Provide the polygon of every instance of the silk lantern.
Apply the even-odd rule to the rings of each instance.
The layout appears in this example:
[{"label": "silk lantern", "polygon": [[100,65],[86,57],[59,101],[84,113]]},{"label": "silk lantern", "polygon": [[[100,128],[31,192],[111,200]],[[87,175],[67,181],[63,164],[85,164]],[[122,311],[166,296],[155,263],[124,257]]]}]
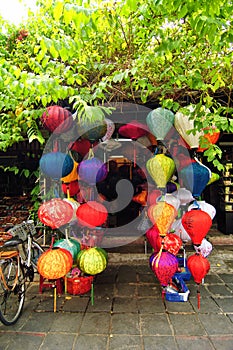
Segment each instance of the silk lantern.
[{"label": "silk lantern", "polygon": [[68,198],[64,198],[63,200],[71,205],[73,209],[73,215],[70,221],[69,222],[71,223],[75,221],[77,221],[76,212],[80,205],[81,204],[74,199],[69,197]]},{"label": "silk lantern", "polygon": [[161,196],[161,194],[162,194],[160,190],[156,189],[148,192],[147,201],[149,206],[156,203],[157,198]]},{"label": "silk lantern", "polygon": [[67,183],[69,183],[73,181],[78,180],[78,167],[79,163],[77,163],[77,162],[73,160],[73,168],[70,173],[67,173],[69,174],[61,178],[61,181]]},{"label": "silk lantern", "polygon": [[199,286],[203,279],[209,271],[210,267],[210,264],[208,260],[200,254],[194,254],[189,257],[187,261],[187,266],[193,277],[198,286],[197,292],[198,304],[198,309],[200,309],[200,291]]},{"label": "silk lantern", "polygon": [[38,217],[41,222],[46,225],[52,228],[53,229],[58,228],[68,223],[69,223],[73,216],[73,209],[71,205],[60,198],[54,198],[41,204],[38,210]]},{"label": "silk lantern", "polygon": [[191,239],[194,245],[200,245],[202,241],[205,237],[212,225],[212,220],[209,214],[208,214],[204,211],[200,209],[198,210],[193,209],[193,210],[185,212],[182,217],[182,224],[184,228],[187,232]]},{"label": "silk lantern", "polygon": [[[91,142],[89,140],[80,138],[79,139],[69,145],[69,149],[78,153],[83,157],[84,157],[88,154],[90,149],[92,146]],[[96,145],[96,143],[93,144]]]},{"label": "silk lantern", "polygon": [[164,140],[168,132],[171,128],[173,126],[174,118],[175,117],[173,112],[167,109],[159,107],[149,113],[146,118],[146,122],[149,128],[152,133],[156,137],[157,141],[162,140]]},{"label": "silk lantern", "polygon": [[81,251],[80,252],[77,257],[77,263],[80,270],[85,273],[91,275],[95,275],[100,273],[104,271],[107,265],[108,260],[107,256],[107,252],[102,248],[98,247],[90,247],[92,248],[85,249]]},{"label": "silk lantern", "polygon": [[41,254],[38,260],[37,265],[38,271],[41,276],[47,279],[58,279],[63,277],[68,273],[72,266],[73,262],[72,254],[67,250],[62,248],[51,248],[53,249],[49,249]]},{"label": "silk lantern", "polygon": [[160,248],[160,246],[158,240],[160,233],[156,225],[151,226],[146,232],[146,237],[151,246],[154,250],[154,252],[158,252]]},{"label": "silk lantern", "polygon": [[201,243],[201,245],[197,246],[193,245],[194,248],[197,254],[201,254],[203,257],[207,257],[211,252],[213,248],[212,244],[206,239],[204,238]]},{"label": "silk lantern", "polygon": [[60,152],[49,152],[51,153],[43,154],[42,156],[39,163],[40,168],[44,175],[48,176],[55,180],[59,180],[59,179],[68,175],[72,171],[74,164],[74,163],[71,157],[67,154]]},{"label": "silk lantern", "polygon": [[175,233],[178,237],[180,237],[183,242],[191,242],[191,238],[188,234],[186,230],[184,228],[182,224],[181,218],[179,218],[172,223],[171,228],[171,232]]},{"label": "silk lantern", "polygon": [[72,113],[66,109],[60,106],[54,105],[55,106],[50,106],[46,108],[46,111],[42,114],[41,119],[42,125],[51,132],[58,134],[64,133],[69,130],[72,126],[73,124],[73,120]]},{"label": "silk lantern", "polygon": [[197,152],[202,152],[209,148],[210,145],[214,144],[218,141],[220,134],[219,130],[215,127],[214,126],[206,128],[202,129],[205,130],[211,130],[207,133],[204,133],[203,136],[200,137],[200,142],[198,143],[202,144],[202,147],[200,147],[200,144],[197,150]]},{"label": "silk lantern", "polygon": [[178,266],[178,259],[172,254],[168,252],[161,252],[161,254],[157,253],[153,253],[150,258],[150,266],[152,270],[158,279],[160,283],[163,287],[166,287],[175,273],[177,272]]},{"label": "silk lantern", "polygon": [[189,204],[188,211],[189,211],[193,209],[200,209],[204,211],[209,214],[212,220],[213,220],[216,214],[216,210],[215,207],[203,200],[204,201],[197,201],[195,200],[190,206]]},{"label": "silk lantern", "polygon": [[181,238],[177,235],[173,233],[168,233],[165,237],[161,238],[159,235],[158,240],[158,247],[163,249],[174,255],[177,255],[179,251],[182,246],[182,242]]},{"label": "silk lantern", "polygon": [[194,197],[193,197],[191,192],[185,188],[179,188],[178,190],[173,192],[172,195],[176,197],[180,200],[180,204],[183,205],[185,205],[189,203],[194,200]]},{"label": "silk lantern", "polygon": [[61,188],[63,193],[68,195],[68,192],[71,197],[72,197],[77,194],[78,194],[80,190],[79,183],[78,181],[72,181],[69,183],[62,183]]},{"label": "silk lantern", "polygon": [[107,124],[104,118],[97,118],[94,120],[79,120],[77,126],[78,124],[78,132],[82,139],[86,139],[90,141],[92,144],[97,141],[101,140],[105,135],[107,130]]},{"label": "silk lantern", "polygon": [[81,204],[77,210],[76,215],[78,219],[79,224],[83,226],[86,226],[90,228],[101,226],[106,221],[108,214],[107,210],[104,205],[95,201],[88,201],[87,203]]},{"label": "silk lantern", "polygon": [[62,248],[67,250],[71,253],[73,260],[74,263],[76,263],[77,258],[78,254],[81,249],[81,246],[78,241],[75,240],[71,238],[67,239],[61,239],[57,241],[53,244],[53,248],[54,247]]},{"label": "silk lantern", "polygon": [[158,197],[156,201],[157,203],[160,202],[165,202],[173,206],[176,210],[177,212],[180,206],[180,200],[176,197],[169,193],[165,193],[167,194],[160,196],[162,197]]},{"label": "silk lantern", "polygon": [[196,131],[195,134],[189,131],[194,129],[194,119],[191,119],[191,114],[194,110],[193,106],[188,106],[187,109],[187,113],[185,114],[178,112],[175,115],[174,121],[174,125],[176,129],[180,135],[185,141],[189,146],[191,149],[200,147],[199,146],[199,139],[203,134],[203,132]]},{"label": "silk lantern", "polygon": [[94,185],[99,182],[104,180],[106,177],[108,172],[107,169],[107,165],[101,161],[101,160],[96,157],[95,158],[93,152],[90,148],[88,159],[84,160],[79,164],[78,173],[80,180],[81,180],[91,185]]},{"label": "silk lantern", "polygon": [[210,171],[207,167],[203,165],[198,162],[193,162],[188,166],[184,168],[180,171],[180,175],[182,179],[182,182],[185,188],[189,190],[192,193],[193,197],[197,198],[200,197],[208,182],[210,178]]},{"label": "silk lantern", "polygon": [[165,189],[167,183],[170,179],[174,172],[175,168],[175,163],[172,158],[169,157],[163,154],[156,154],[156,155],[149,159],[146,163],[146,167],[150,175],[157,185],[158,188],[162,188]]},{"label": "silk lantern", "polygon": [[156,225],[159,231],[161,236],[165,236],[170,228],[177,214],[177,210],[171,205],[165,202],[162,202],[162,201],[150,206],[148,209],[148,216],[153,224],[154,225]]}]

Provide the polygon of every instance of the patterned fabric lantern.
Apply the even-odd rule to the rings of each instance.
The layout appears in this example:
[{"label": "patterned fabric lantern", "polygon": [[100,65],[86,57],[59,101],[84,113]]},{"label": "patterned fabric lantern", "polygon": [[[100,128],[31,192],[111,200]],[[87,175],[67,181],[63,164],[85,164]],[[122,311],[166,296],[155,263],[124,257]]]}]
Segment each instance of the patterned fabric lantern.
[{"label": "patterned fabric lantern", "polygon": [[107,255],[107,254],[105,250],[99,247],[94,247],[86,249],[80,251],[77,258],[77,263],[80,270],[85,273],[91,275],[95,275],[100,273],[106,269],[108,260]]},{"label": "patterned fabric lantern", "polygon": [[68,250],[60,248],[52,248],[54,249],[49,249],[40,255],[37,264],[38,271],[41,276],[47,279],[58,279],[65,276],[69,271],[72,267],[73,261],[72,255]]},{"label": "patterned fabric lantern", "polygon": [[198,210],[192,209],[194,210],[188,211],[183,215],[182,220],[182,224],[184,228],[187,232],[191,239],[194,245],[200,245],[202,241],[205,237],[212,225],[212,221],[210,215],[208,214],[204,211],[200,209]]},{"label": "patterned fabric lantern", "polygon": [[155,136],[157,140],[157,141],[162,140],[164,140],[168,132],[171,128],[173,126],[174,118],[175,117],[173,112],[164,108],[160,107],[152,111],[147,115],[146,120],[148,126],[150,130]]},{"label": "patterned fabric lantern", "polygon": [[80,204],[80,203],[75,200],[75,199],[69,197],[64,199],[63,200],[71,205],[73,209],[73,215],[70,221],[70,223],[78,220],[77,219],[76,213],[78,208],[79,208]]},{"label": "patterned fabric lantern", "polygon": [[104,119],[101,118],[94,121],[86,121],[82,120],[78,122],[78,132],[82,139],[86,139],[90,141],[92,144],[96,141],[98,141],[102,139],[106,134],[107,130],[107,124],[105,119]]},{"label": "patterned fabric lantern", "polygon": [[175,208],[171,205],[165,202],[160,201],[156,204],[152,205],[148,208],[148,216],[153,224],[154,225],[156,225],[159,231],[161,236],[165,236],[170,228],[177,214],[177,212]]},{"label": "patterned fabric lantern", "polygon": [[194,254],[189,257],[187,262],[187,266],[193,277],[198,286],[197,294],[198,302],[198,309],[200,309],[200,291],[199,286],[203,279],[209,271],[210,267],[210,264],[208,260],[200,254]]},{"label": "patterned fabric lantern", "polygon": [[107,165],[104,163],[99,159],[95,157],[92,150],[90,150],[88,159],[84,160],[79,164],[78,173],[80,180],[81,180],[91,185],[94,185],[99,182],[105,179],[107,175],[108,171],[107,169]]},{"label": "patterned fabric lantern", "polygon": [[107,118],[105,118],[105,121],[107,125],[107,129],[106,133],[102,138],[102,142],[110,140],[111,137],[114,132],[115,129],[115,125],[113,121]]},{"label": "patterned fabric lantern", "polygon": [[78,193],[79,193],[80,190],[79,183],[78,181],[73,181],[69,183],[62,183],[61,188],[64,194],[68,194],[68,192],[71,197],[72,197]]},{"label": "patterned fabric lantern", "polygon": [[51,153],[43,154],[40,160],[39,165],[41,170],[45,175],[57,180],[68,175],[73,169],[74,163],[71,157],[67,154],[65,154],[61,152],[49,152]]},{"label": "patterned fabric lantern", "polygon": [[184,187],[188,189],[192,193],[193,197],[197,197],[196,198],[200,197],[208,182],[210,178],[210,171],[207,167],[203,165],[198,162],[193,162],[188,166],[182,169],[180,173]]},{"label": "patterned fabric lantern", "polygon": [[73,216],[73,209],[71,205],[60,198],[54,198],[50,200],[41,204],[38,210],[38,217],[41,222],[46,225],[52,228],[53,229],[58,228],[68,223],[69,223]]},{"label": "patterned fabric lantern", "polygon": [[154,250],[154,252],[158,252],[160,248],[160,245],[158,243],[159,234],[160,234],[158,229],[156,225],[154,225],[146,231],[146,237],[151,246]]},{"label": "patterned fabric lantern", "polygon": [[173,174],[175,169],[175,164],[172,158],[169,157],[163,154],[157,154],[147,161],[146,166],[147,169],[150,175],[155,182],[157,184],[158,188],[166,188],[166,185],[169,180]]},{"label": "patterned fabric lantern", "polygon": [[76,215],[78,219],[79,224],[85,226],[89,227],[89,228],[101,226],[106,221],[108,214],[107,210],[104,205],[95,201],[88,201],[87,203],[81,204],[77,210]]},{"label": "patterned fabric lantern", "polygon": [[158,240],[158,245],[160,249],[161,247],[165,250],[174,255],[177,255],[182,245],[182,241],[180,237],[173,233],[169,233],[164,237],[162,239],[159,235]]},{"label": "patterned fabric lantern", "polygon": [[191,149],[200,147],[199,146],[199,139],[203,134],[203,132],[199,132],[197,131],[196,130],[195,135],[192,133],[188,133],[189,131],[194,129],[194,119],[189,119],[194,109],[191,105],[187,109],[187,114],[184,114],[180,112],[175,113],[174,125],[176,129],[180,135],[186,142],[190,147]]},{"label": "patterned fabric lantern", "polygon": [[73,120],[72,113],[66,109],[62,107],[55,105],[47,108],[45,112],[42,114],[41,121],[43,126],[51,132],[56,133],[54,134],[59,134],[63,133],[67,131],[71,128],[73,124]]},{"label": "patterned fabric lantern", "polygon": [[160,282],[160,284],[164,287],[166,287],[175,273],[177,272],[178,266],[178,259],[172,254],[168,252],[161,252],[161,254],[157,253],[153,253],[150,258],[150,266],[152,270]]},{"label": "patterned fabric lantern", "polygon": [[71,254],[74,262],[76,263],[77,258],[78,254],[81,249],[81,246],[78,241],[73,240],[75,239],[69,238],[71,239],[61,239],[57,241],[53,244],[53,247],[57,247],[62,248],[68,250]]}]

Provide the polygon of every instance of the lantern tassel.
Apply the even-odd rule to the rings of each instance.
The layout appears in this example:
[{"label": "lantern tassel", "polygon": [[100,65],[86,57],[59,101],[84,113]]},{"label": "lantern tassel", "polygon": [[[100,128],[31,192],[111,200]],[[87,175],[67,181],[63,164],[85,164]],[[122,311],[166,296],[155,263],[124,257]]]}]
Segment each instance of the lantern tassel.
[{"label": "lantern tassel", "polygon": [[199,310],[200,308],[200,298],[201,300],[200,291],[200,287],[198,284],[197,295],[197,304]]}]

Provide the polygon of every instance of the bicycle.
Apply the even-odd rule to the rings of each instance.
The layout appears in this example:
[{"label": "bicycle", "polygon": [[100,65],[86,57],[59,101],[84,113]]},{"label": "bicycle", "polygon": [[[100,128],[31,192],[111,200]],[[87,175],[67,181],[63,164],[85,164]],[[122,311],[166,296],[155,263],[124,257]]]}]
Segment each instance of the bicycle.
[{"label": "bicycle", "polygon": [[34,280],[34,274],[37,270],[37,261],[39,257],[44,251],[43,247],[41,247],[39,243],[34,240],[33,237],[37,231],[32,220],[17,225],[7,231],[7,233],[13,237],[4,242],[0,249],[0,321],[7,326],[15,324],[21,315],[23,308],[25,299],[26,285]]}]

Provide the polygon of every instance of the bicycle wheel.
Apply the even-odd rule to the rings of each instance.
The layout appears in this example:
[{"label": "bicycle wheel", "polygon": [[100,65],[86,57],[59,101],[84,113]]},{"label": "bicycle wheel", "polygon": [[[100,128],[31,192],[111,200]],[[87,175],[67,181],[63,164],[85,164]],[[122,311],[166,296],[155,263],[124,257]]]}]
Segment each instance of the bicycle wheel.
[{"label": "bicycle wheel", "polygon": [[0,320],[3,324],[7,326],[12,325],[17,322],[21,314],[23,308],[25,297],[25,286],[24,271],[20,263],[19,266],[17,259],[12,258],[0,262],[5,283],[1,277],[0,282]]}]

